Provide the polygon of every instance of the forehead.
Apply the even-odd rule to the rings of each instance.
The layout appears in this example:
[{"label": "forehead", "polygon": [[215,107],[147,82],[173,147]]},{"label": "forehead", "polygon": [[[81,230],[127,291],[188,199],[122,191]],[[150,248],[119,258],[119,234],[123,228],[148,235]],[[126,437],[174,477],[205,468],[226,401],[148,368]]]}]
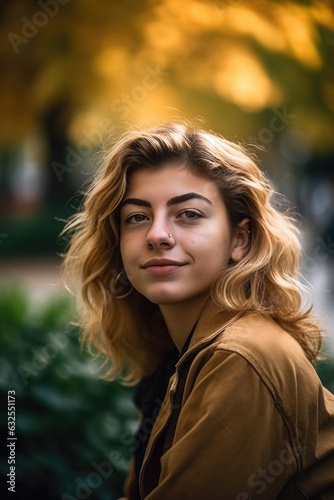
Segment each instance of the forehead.
[{"label": "forehead", "polygon": [[186,192],[196,192],[209,198],[215,199],[217,197],[221,198],[218,186],[214,181],[196,172],[187,164],[169,163],[163,166],[155,168],[148,168],[144,167],[133,172],[129,180],[125,196],[130,196],[142,197],[143,199],[160,198],[168,198],[182,194]]}]

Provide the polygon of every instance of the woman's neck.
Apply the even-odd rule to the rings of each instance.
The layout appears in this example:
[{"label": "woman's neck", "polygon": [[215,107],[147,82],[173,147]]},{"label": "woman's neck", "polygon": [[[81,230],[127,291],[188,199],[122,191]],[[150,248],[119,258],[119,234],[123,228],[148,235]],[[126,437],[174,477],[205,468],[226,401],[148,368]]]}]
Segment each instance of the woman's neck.
[{"label": "woman's neck", "polygon": [[184,344],[191,330],[198,319],[208,299],[208,294],[206,293],[184,302],[175,304],[165,304],[159,305],[162,314],[166,323],[168,331],[178,351],[181,352]]}]

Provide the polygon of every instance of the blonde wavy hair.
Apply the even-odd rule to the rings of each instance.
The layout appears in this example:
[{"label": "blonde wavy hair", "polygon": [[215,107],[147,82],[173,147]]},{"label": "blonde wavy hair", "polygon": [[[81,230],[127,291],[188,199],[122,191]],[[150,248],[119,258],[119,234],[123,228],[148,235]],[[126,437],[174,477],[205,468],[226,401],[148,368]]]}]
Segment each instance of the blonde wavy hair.
[{"label": "blonde wavy hair", "polygon": [[275,191],[251,154],[242,147],[219,136],[194,127],[176,124],[168,124],[154,129],[126,132],[114,145],[106,155],[85,195],[81,208],[68,223],[64,231],[70,239],[64,262],[65,272],[83,300],[78,320],[83,332],[82,340],[91,350],[104,358],[105,377],[110,380],[118,378],[127,384],[132,384],[154,371],[173,345],[158,307],[135,290],[129,293],[129,284],[124,273],[119,245],[120,241],[119,224],[120,206],[132,173],[144,167],[158,168],[169,162],[186,162],[193,171],[212,180],[218,185],[225,202],[232,227],[248,216],[251,221],[251,247],[246,256],[237,264],[232,263],[220,272],[211,287],[212,300],[223,309],[235,313],[242,311],[256,311],[270,316],[299,342],[311,362],[315,361],[321,347],[322,333],[309,307],[304,311],[299,274],[301,249],[299,231],[295,221],[289,212],[275,207]]}]

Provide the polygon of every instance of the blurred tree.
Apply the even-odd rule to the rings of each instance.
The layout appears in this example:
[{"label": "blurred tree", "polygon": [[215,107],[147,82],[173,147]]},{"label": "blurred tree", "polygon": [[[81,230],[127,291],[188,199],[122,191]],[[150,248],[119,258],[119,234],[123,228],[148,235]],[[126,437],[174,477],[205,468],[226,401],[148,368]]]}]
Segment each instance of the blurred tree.
[{"label": "blurred tree", "polygon": [[[3,42],[0,47],[0,64],[3,69],[0,84],[0,196],[1,218],[6,212],[23,215],[36,214],[40,203],[45,199],[55,217],[66,218],[72,210],[65,201],[72,197],[92,168],[91,159],[104,137],[130,124],[147,126],[163,121],[187,118],[206,128],[212,128],[229,138],[261,145],[270,150],[269,171],[278,182],[284,181],[284,191],[293,201],[308,158],[330,151],[334,143],[334,12],[331,0],[253,0],[184,0],[143,0],[98,0],[94,3],[87,0],[14,0],[1,2],[0,32]],[[19,231],[14,229],[13,220],[8,217],[1,232],[11,234],[0,252],[10,254],[14,248],[25,248]],[[43,147],[31,151],[29,162],[17,153],[29,134],[36,136]],[[21,202],[35,194],[37,199],[31,207]],[[53,242],[61,229],[51,221]],[[41,234],[35,222],[30,234]],[[41,193],[33,193],[38,180]]]},{"label": "blurred tree", "polygon": [[63,129],[75,140],[82,139],[101,129],[105,119],[112,125],[144,116],[149,122],[181,115],[203,117],[209,126],[225,134],[246,137],[263,124],[272,108],[285,108],[295,115],[294,125],[304,131],[317,148],[324,149],[333,144],[334,79],[333,74],[334,15],[331,1],[269,0],[186,0],[181,4],[176,0],[145,1],[127,0],[122,2],[102,0],[93,3],[85,0],[42,0],[34,1],[15,0],[2,3],[1,35],[4,42],[0,50],[0,62],[4,70],[0,84],[0,104],[3,111],[0,125],[2,142],[20,140],[30,128],[43,127],[43,119],[58,102],[67,102],[69,114]]}]

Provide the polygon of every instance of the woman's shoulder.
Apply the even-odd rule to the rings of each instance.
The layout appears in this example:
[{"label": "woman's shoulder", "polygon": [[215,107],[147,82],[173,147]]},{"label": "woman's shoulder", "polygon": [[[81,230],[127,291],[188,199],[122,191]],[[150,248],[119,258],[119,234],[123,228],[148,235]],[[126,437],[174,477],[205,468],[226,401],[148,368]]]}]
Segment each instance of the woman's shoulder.
[{"label": "woman's shoulder", "polygon": [[245,355],[247,352],[251,355],[261,355],[266,354],[270,357],[276,357],[278,353],[285,355],[288,353],[294,357],[301,358],[305,357],[303,349],[295,338],[278,324],[273,318],[268,315],[252,312],[244,315],[235,321],[227,328],[219,339],[219,345],[223,346],[227,348],[240,349]]},{"label": "woman's shoulder", "polygon": [[268,385],[279,387],[280,389],[289,384],[307,379],[310,385],[318,386],[320,382],[317,373],[297,340],[285,330],[272,318],[258,313],[249,313],[236,320],[216,341],[215,350],[227,353],[234,353],[244,358]]}]

